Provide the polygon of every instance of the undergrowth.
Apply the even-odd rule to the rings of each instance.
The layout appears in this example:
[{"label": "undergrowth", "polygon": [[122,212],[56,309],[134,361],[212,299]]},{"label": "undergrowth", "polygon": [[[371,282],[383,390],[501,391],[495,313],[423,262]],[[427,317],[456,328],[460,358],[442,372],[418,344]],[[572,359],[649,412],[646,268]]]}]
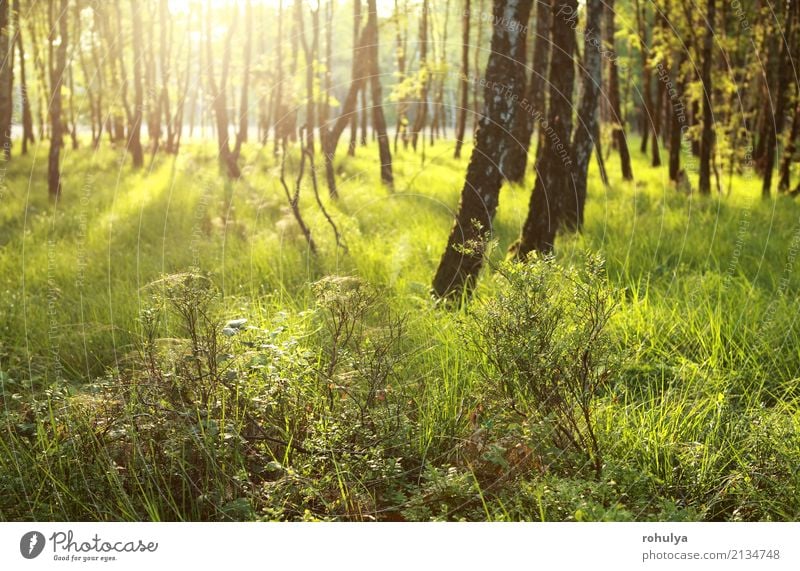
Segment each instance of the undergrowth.
[{"label": "undergrowth", "polygon": [[[149,175],[124,174],[118,187],[112,150],[65,156],[65,194],[56,207],[41,193],[12,193],[0,208],[0,382],[0,519],[82,520],[795,520],[800,515],[799,310],[796,259],[799,207],[785,197],[762,203],[755,187],[737,178],[731,197],[685,197],[662,183],[663,173],[636,156],[634,184],[623,183],[612,169],[612,187],[604,189],[592,171],[584,234],[560,237],[556,258],[508,264],[495,252],[469,307],[440,308],[429,298],[429,282],[446,239],[464,170],[444,144],[423,163],[411,153],[396,157],[396,193],[382,189],[367,154],[339,163],[341,200],[325,203],[348,245],[346,254],[337,247],[329,226],[302,189],[301,206],[320,253],[311,254],[278,185],[279,165],[248,146],[244,180],[224,183],[217,174],[213,154],[199,148],[173,162],[158,162]],[[517,236],[532,180],[504,189],[493,233],[501,253]],[[10,181],[43,176],[41,163],[11,164]]]}]

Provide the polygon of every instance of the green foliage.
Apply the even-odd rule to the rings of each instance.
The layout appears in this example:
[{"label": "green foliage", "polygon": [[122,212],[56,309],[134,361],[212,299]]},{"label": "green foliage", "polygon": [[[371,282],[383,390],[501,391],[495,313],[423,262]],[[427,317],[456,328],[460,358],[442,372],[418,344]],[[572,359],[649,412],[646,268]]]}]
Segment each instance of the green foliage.
[{"label": "green foliage", "polygon": [[603,466],[594,423],[594,401],[616,370],[614,351],[606,327],[614,308],[613,292],[603,283],[602,260],[590,257],[582,270],[560,267],[552,258],[532,259],[527,262],[505,262],[496,269],[504,284],[493,296],[483,300],[471,315],[464,334],[471,335],[478,350],[486,359],[486,376],[502,389],[512,408],[529,422],[543,422],[553,426],[551,436],[559,448],[569,447],[586,454],[598,475]]},{"label": "green foliage", "polygon": [[[633,144],[635,183],[624,183],[609,159],[611,186],[605,190],[591,165],[585,229],[580,236],[558,236],[557,258],[518,265],[501,262],[506,249],[517,237],[533,180],[503,190],[489,249],[481,251],[499,271],[483,275],[470,308],[442,309],[429,299],[429,282],[445,244],[465,167],[452,159],[452,144],[430,146],[425,160],[400,148],[395,160],[396,193],[382,191],[371,149],[337,162],[341,199],[326,204],[344,234],[350,253],[339,254],[326,223],[303,185],[300,205],[321,251],[314,259],[286,208],[274,160],[257,147],[243,147],[244,179],[227,183],[219,177],[215,151],[210,146],[190,145],[175,159],[158,155],[150,173],[132,173],[107,146],[64,154],[64,194],[56,206],[29,180],[43,180],[45,163],[16,155],[9,166],[0,222],[0,519],[77,520],[797,520],[798,514],[800,336],[796,244],[800,206],[785,197],[762,203],[758,181],[733,171],[731,195],[702,199],[679,195]],[[603,469],[598,478],[583,451],[552,437],[558,418],[547,406],[549,393],[588,403]],[[615,311],[592,346],[593,391],[539,393],[541,389],[577,386],[552,380],[578,379],[579,354],[591,336],[582,313],[601,299]],[[535,341],[546,344],[543,354],[520,351]],[[606,264],[600,269],[584,252],[601,252]],[[286,161],[290,178],[299,161],[294,153]],[[560,327],[534,329],[524,319]]]}]

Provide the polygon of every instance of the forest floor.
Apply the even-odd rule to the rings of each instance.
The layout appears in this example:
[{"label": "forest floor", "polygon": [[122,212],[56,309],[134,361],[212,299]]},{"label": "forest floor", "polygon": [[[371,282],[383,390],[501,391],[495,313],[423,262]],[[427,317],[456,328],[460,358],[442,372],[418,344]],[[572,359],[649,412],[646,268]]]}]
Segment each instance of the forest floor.
[{"label": "forest floor", "polygon": [[[553,434],[553,418],[515,396],[508,375],[488,362],[492,300],[514,301],[500,263],[524,221],[533,180],[502,189],[489,264],[501,272],[485,272],[470,308],[437,307],[428,290],[450,230],[467,162],[452,159],[452,144],[436,143],[421,157],[403,149],[394,158],[395,192],[379,185],[376,148],[358,149],[357,158],[338,158],[340,200],[330,201],[321,175],[319,192],[347,247],[341,248],[315,202],[308,174],[302,183],[301,206],[319,251],[311,255],[288,207],[275,158],[263,148],[245,147],[241,181],[222,179],[211,147],[186,147],[178,157],[160,156],[141,173],[120,162],[120,149],[66,151],[63,163],[63,195],[56,205],[46,195],[46,151],[11,159],[0,195],[0,519],[203,520],[237,519],[440,520],[797,520],[800,516],[800,295],[800,204],[784,196],[762,202],[757,177],[733,176],[730,196],[685,196],[669,185],[666,172],[634,152],[635,182],[623,183],[612,155],[608,189],[591,170],[585,228],[580,235],[559,237],[555,262],[540,271],[560,279],[598,253],[604,260],[603,271],[582,285],[608,292],[614,309],[597,350],[608,371],[591,402],[598,455],[566,444]],[[564,336],[554,352],[580,359]],[[288,184],[293,190],[297,158],[287,162]],[[549,316],[563,311],[554,299]]]}]

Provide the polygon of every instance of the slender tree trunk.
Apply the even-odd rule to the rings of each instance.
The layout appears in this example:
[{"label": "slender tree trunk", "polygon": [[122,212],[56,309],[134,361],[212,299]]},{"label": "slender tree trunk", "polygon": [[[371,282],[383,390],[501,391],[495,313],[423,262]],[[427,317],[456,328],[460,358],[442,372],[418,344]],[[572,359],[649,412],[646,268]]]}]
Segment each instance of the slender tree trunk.
[{"label": "slender tree trunk", "polygon": [[[435,84],[436,84],[433,104],[434,108],[434,113],[433,120],[431,124],[431,144],[433,144],[435,137],[443,138],[446,127],[446,117],[444,103],[444,87],[446,75],[444,71],[447,67],[447,38],[449,26],[450,4],[450,0],[445,0],[445,15],[442,28],[441,41],[439,50],[437,71]],[[431,21],[431,26],[433,29],[433,24]]]},{"label": "slender tree trunk", "polygon": [[482,103],[479,99],[479,79],[481,75],[480,63],[483,44],[483,17],[485,6],[485,0],[480,0],[479,5],[478,12],[481,16],[478,20],[474,53],[474,71],[472,80],[473,92],[473,139],[480,123],[482,108]]},{"label": "slender tree trunk", "polygon": [[671,121],[669,144],[669,179],[675,183],[679,182],[680,162],[680,158],[682,147],[682,140],[688,127],[687,120],[687,109],[683,100],[684,84],[683,73],[682,68],[687,56],[684,53],[679,60],[675,68],[676,72],[673,75],[675,83],[675,89],[674,93],[668,93],[671,111],[670,115]]},{"label": "slender tree trunk", "polygon": [[[290,73],[287,76],[292,79],[286,81],[293,81],[293,78],[297,77],[299,56],[299,35],[297,27],[298,23],[296,18],[292,18],[292,27],[290,35],[291,59]],[[298,128],[299,105],[286,102],[287,114],[287,123],[286,127],[289,140],[293,141],[297,140]]]},{"label": "slender tree trunk", "polygon": [[571,96],[574,85],[574,67],[573,56],[576,45],[574,28],[569,17],[577,12],[577,0],[555,0],[553,4],[552,37],[553,44],[549,75],[550,92],[548,122],[545,139],[537,166],[537,176],[531,197],[527,219],[524,223],[520,240],[512,249],[516,256],[523,259],[532,251],[548,253],[553,250],[556,232],[567,216],[567,212],[575,204],[574,195],[575,191],[571,173],[574,166],[570,145],[572,126],[571,116],[572,110]]},{"label": "slender tree trunk", "polygon": [[46,94],[50,92],[47,79],[48,73],[45,67],[45,60],[41,53],[40,46],[39,26],[37,24],[37,16],[36,11],[32,10],[28,19],[29,34],[37,83],[37,113],[38,135],[40,140],[45,139],[45,117],[47,106],[45,101]]},{"label": "slender tree trunk", "polygon": [[[113,100],[122,96],[122,84],[119,71],[120,61],[120,35],[114,27],[112,29],[110,13],[113,5],[109,4],[97,4],[93,6],[93,11],[97,18],[101,41],[98,49],[93,54],[96,67],[107,69],[109,74],[107,85],[109,85]],[[117,105],[109,105],[109,116],[106,121],[106,126],[110,143],[124,142],[124,126],[125,120]],[[118,15],[118,2],[114,1],[113,7]],[[127,113],[127,103],[123,98],[124,110]],[[96,52],[102,52],[102,56]]]},{"label": "slender tree trunk", "polygon": [[252,5],[251,0],[247,0],[245,7],[245,42],[243,60],[242,82],[239,115],[239,127],[236,138],[235,147],[233,152],[234,160],[238,160],[243,143],[247,141],[248,137],[248,123],[249,119],[248,108],[248,95],[250,80],[251,57],[252,47]]},{"label": "slender tree trunk", "polygon": [[[777,82],[776,78],[779,73],[779,56],[781,52],[781,47],[779,43],[780,35],[776,33],[770,33],[762,40],[762,45],[766,54],[766,62],[761,62],[758,70],[763,80],[759,86],[761,90],[759,100],[761,102],[755,123],[758,135],[753,157],[756,170],[759,174],[763,174],[766,157],[767,142],[769,138],[769,130],[774,129],[775,109],[777,102],[774,95],[777,90]],[[761,16],[767,16],[766,12],[762,12]]]},{"label": "slender tree trunk", "polygon": [[[139,0],[140,19],[142,23],[142,34],[141,57],[143,64],[144,103],[142,121],[146,124],[151,154],[155,154],[160,147],[162,134],[160,108],[161,103],[158,96],[159,91],[156,87],[156,65],[154,28],[156,19],[153,13],[154,7],[154,2],[143,2]],[[144,37],[144,32],[148,32],[148,38]],[[142,12],[147,19],[142,18]]]},{"label": "slender tree trunk", "polygon": [[[90,73],[86,55],[87,49],[78,49],[78,58],[80,62],[81,70],[84,77],[86,94],[89,105],[89,110],[92,138],[92,147],[96,149],[97,142],[102,135],[103,125],[103,121],[97,105],[97,94],[93,84],[98,77],[95,69],[94,77]],[[79,0],[74,3],[75,17],[76,22],[79,21],[82,8],[81,2]],[[92,52],[94,49],[94,33],[90,37]]]},{"label": "slender tree trunk", "polygon": [[[365,92],[368,65],[366,61],[369,53],[368,44],[371,33],[366,27],[362,32],[354,54],[354,61],[358,64],[353,67],[353,77],[342,107],[341,113],[326,136],[324,152],[326,164],[332,165],[339,139],[354,115],[358,115],[358,95]],[[327,173],[329,193],[335,199],[338,195],[332,168]]]},{"label": "slender tree trunk", "polygon": [[[551,4],[552,0],[539,0],[536,4],[536,36],[534,42],[534,50],[531,75],[526,98],[523,104],[527,111],[524,116],[525,122],[521,125],[522,131],[517,138],[527,151],[518,171],[508,173],[509,180],[520,183],[524,179],[532,136],[536,126],[541,124],[546,116],[546,100],[547,86],[546,82],[551,48],[550,35],[553,12]],[[538,142],[535,156],[537,158],[542,145],[544,134],[544,129],[538,128]]]},{"label": "slender tree trunk", "polygon": [[367,26],[370,30],[369,51],[368,59],[369,63],[369,72],[372,101],[372,120],[377,136],[379,151],[381,181],[390,187],[393,185],[392,161],[382,101],[382,88],[380,80],[379,59],[379,36],[376,0],[368,0],[368,21]]},{"label": "slender tree trunk", "polygon": [[429,0],[423,0],[422,9],[420,17],[419,46],[419,60],[420,72],[422,76],[420,92],[411,137],[412,148],[416,151],[420,134],[424,129],[427,120],[428,104],[428,92],[430,81],[430,70],[427,63],[428,35]]},{"label": "slender tree trunk", "polygon": [[[800,85],[794,84],[794,102],[787,102],[787,106],[793,107],[792,121],[791,126],[784,143],[784,150],[780,168],[780,177],[778,187],[779,192],[788,192],[790,187],[791,166],[793,163],[797,148],[797,141],[800,136]],[[794,51],[789,51],[790,61],[797,62],[800,58],[800,2],[792,0],[792,6],[789,12],[793,22],[791,30],[791,36],[787,38],[789,45],[794,47]]]},{"label": "slender tree trunk", "polygon": [[323,94],[319,106],[320,138],[321,148],[323,152],[324,164],[326,172],[326,178],[334,177],[333,164],[329,159],[330,158],[326,152],[328,148],[328,144],[327,140],[330,133],[330,108],[332,84],[332,75],[331,71],[333,46],[333,18],[334,4],[333,0],[327,0],[325,12],[325,59],[322,86]]},{"label": "slender tree trunk", "polygon": [[[521,109],[515,116],[515,121],[506,126],[511,141],[509,151],[505,156],[501,169],[506,180],[514,182],[523,181],[527,165],[529,142],[528,128],[533,110],[527,99],[523,97],[517,103]],[[526,49],[522,52],[521,58],[514,63],[521,68],[521,74],[526,77],[527,71]],[[527,46],[527,30],[529,21],[508,23],[506,25],[519,27],[525,37],[525,41]]]},{"label": "slender tree trunk", "polygon": [[797,148],[797,140],[800,135],[800,94],[797,95],[797,102],[794,111],[792,123],[784,152],[780,170],[779,191],[784,192],[788,191],[790,186],[790,176],[791,168]]},{"label": "slender tree trunk", "polygon": [[661,166],[661,158],[662,132],[663,100],[664,94],[661,83],[656,80],[655,85],[656,89],[654,95],[655,99],[654,104],[653,133],[653,143],[651,157],[651,166],[656,167]]},{"label": "slender tree trunk", "polygon": [[96,101],[96,112],[98,129],[93,142],[93,148],[97,149],[101,141],[104,127],[110,132],[110,109],[107,117],[103,112],[103,94],[106,83],[104,71],[104,67],[98,54],[99,48],[99,43],[102,36],[99,32],[101,15],[100,17],[96,6],[92,6],[92,10],[93,24],[91,34],[91,51],[92,63],[97,80]]},{"label": "slender tree trunk", "polygon": [[618,55],[616,51],[614,38],[615,32],[615,7],[614,0],[607,0],[605,7],[605,20],[604,35],[608,50],[611,55],[608,59],[608,95],[613,124],[613,137],[614,143],[620,155],[622,174],[624,180],[633,180],[630,154],[624,128],[624,121],[621,109],[619,86],[619,76],[617,62]]},{"label": "slender tree trunk", "polygon": [[212,98],[217,134],[219,159],[228,177],[234,179],[240,178],[241,173],[235,157],[230,150],[228,128],[229,123],[226,94],[231,52],[231,41],[237,27],[238,13],[234,8],[233,21],[230,26],[225,41],[224,52],[222,56],[222,71],[218,85],[216,81],[213,62],[215,57],[212,47],[211,21],[213,17],[211,0],[207,1],[206,35],[207,71],[209,92]]},{"label": "slender tree trunk", "polygon": [[315,116],[314,77],[314,63],[317,57],[318,47],[318,20],[319,2],[316,10],[311,10],[312,20],[312,41],[309,47],[305,32],[304,18],[302,8],[303,0],[295,0],[295,22],[298,32],[298,37],[304,53],[306,68],[306,113],[305,122],[306,148],[312,155],[315,149],[314,142]]},{"label": "slender tree trunk", "polygon": [[141,142],[141,125],[143,117],[143,93],[141,64],[142,60],[142,31],[141,10],[142,4],[137,0],[131,0],[132,16],[132,27],[134,74],[134,107],[129,118],[129,148],[132,155],[134,168],[141,168],[143,164],[143,152]]},{"label": "slender tree trunk", "polygon": [[[193,138],[196,118],[200,124],[199,128],[201,133],[204,131],[203,122],[204,111],[207,105],[199,105],[200,97],[201,93],[205,94],[203,90],[204,75],[205,71],[204,62],[204,50],[203,35],[198,33],[197,64],[197,69],[189,116],[189,137]],[[203,29],[203,12],[202,7],[199,3],[197,6],[197,29]],[[190,15],[195,12],[191,10]],[[191,75],[190,71],[186,72]],[[190,17],[189,22],[192,22]]]},{"label": "slender tree trunk", "polygon": [[646,3],[636,0],[635,5],[637,13],[638,40],[642,69],[642,131],[641,152],[646,154],[648,140],[652,140],[652,167],[660,166],[660,155],[658,146],[657,113],[653,97],[653,89],[651,61],[648,44],[648,31],[652,27],[648,20]]},{"label": "slender tree trunk", "polygon": [[[68,75],[69,93],[68,103],[69,111],[69,132],[72,144],[72,149],[74,150],[79,148],[79,143],[77,135],[77,114],[75,110],[74,97],[75,89],[74,82],[73,67],[69,66],[67,71]],[[76,37],[79,37],[79,31],[76,27]],[[71,62],[74,58],[70,58]]]},{"label": "slender tree trunk", "polygon": [[714,26],[716,6],[716,0],[707,0],[706,18],[708,28],[704,39],[701,77],[703,88],[703,116],[700,157],[699,193],[704,194],[710,194],[711,189],[710,182],[711,156],[713,144],[713,115],[711,102],[713,89],[711,76],[712,64],[712,51],[714,35]]},{"label": "slender tree trunk", "polygon": [[329,0],[326,6],[326,29],[325,33],[326,41],[324,87],[324,99],[320,106],[320,138],[327,184],[330,196],[337,197],[333,159],[333,154],[329,152],[330,148],[331,127],[330,120],[330,110],[332,83],[332,77],[333,23],[334,1]]},{"label": "slender tree trunk", "polygon": [[367,101],[366,82],[363,88],[364,89],[361,93],[360,129],[359,143],[362,147],[367,145],[368,117],[368,106]]},{"label": "slender tree trunk", "polygon": [[640,59],[642,67],[642,88],[641,92],[640,127],[641,135],[640,152],[646,155],[650,131],[649,125],[652,120],[651,77],[648,64],[647,43],[647,26],[645,8],[639,0],[634,0],[634,8],[636,12],[637,31]]},{"label": "slender tree trunk", "polygon": [[283,65],[283,0],[279,0],[277,29],[276,50],[276,83],[275,90],[273,132],[273,143],[274,141],[273,155],[278,157],[279,151],[279,144],[281,144],[281,149],[285,147],[284,127],[285,111],[283,104],[283,84],[284,80]]},{"label": "slender tree trunk", "polygon": [[[184,116],[190,89],[192,57],[193,53],[191,27],[191,20],[192,10],[187,16],[187,27],[185,31],[186,51],[186,61],[183,76],[177,75],[176,90],[179,90],[176,102],[176,109],[172,123],[173,141],[170,145],[170,152],[177,155],[180,149],[183,132]],[[193,114],[194,108],[194,101],[190,101],[190,114]],[[199,45],[197,51],[201,51]]]},{"label": "slender tree trunk", "polygon": [[[120,4],[120,0],[114,0],[115,17],[115,31],[111,41],[113,41],[116,48],[116,62],[119,67],[119,84],[121,85],[120,96],[125,115],[124,119],[121,117],[119,123],[116,127],[116,136],[118,141],[126,141],[124,120],[127,120],[129,130],[134,122],[134,110],[131,109],[128,98],[128,87],[127,70],[125,60],[125,51],[123,41],[124,34],[122,25],[123,19]],[[133,136],[129,131],[127,142],[129,151],[134,155],[134,162],[135,158],[136,149],[131,146],[130,138]],[[139,58],[139,53],[134,49],[134,58]]]},{"label": "slender tree trunk", "polygon": [[0,144],[2,144],[3,153],[6,161],[10,160],[12,140],[11,133],[13,107],[12,95],[13,85],[13,67],[11,55],[11,20],[9,12],[9,2],[5,0],[0,0]]},{"label": "slender tree trunk", "polygon": [[[160,86],[155,112],[159,117],[163,117],[163,122],[166,127],[165,149],[167,153],[175,153],[175,118],[171,110],[169,88],[171,69],[170,57],[172,52],[172,25],[167,0],[159,0],[158,10],[159,16],[159,32]],[[153,152],[157,151],[157,141],[153,141]],[[177,105],[182,104],[178,100]],[[176,54],[176,61],[179,54]]]},{"label": "slender tree trunk", "polygon": [[790,79],[792,78],[793,66],[791,55],[792,47],[791,42],[794,38],[793,30],[794,14],[798,7],[798,0],[786,0],[785,20],[783,38],[780,45],[778,76],[778,82],[774,120],[767,132],[764,166],[764,174],[762,190],[762,196],[766,198],[770,197],[778,142],[782,137],[785,120],[785,113]]},{"label": "slender tree trunk", "polygon": [[598,131],[598,119],[597,115],[598,101],[601,79],[601,60],[602,40],[600,33],[602,18],[602,0],[586,0],[586,19],[584,37],[583,75],[581,100],[578,112],[578,123],[572,143],[575,166],[573,173],[575,205],[569,205],[564,214],[564,224],[569,229],[580,229],[583,224],[585,203],[587,191],[588,168]]},{"label": "slender tree trunk", "polygon": [[[62,191],[60,172],[60,153],[63,145],[62,102],[62,83],[65,77],[68,43],[68,0],[60,0],[60,6],[57,20],[59,37],[59,43],[54,56],[52,48],[55,40],[55,21],[50,31],[51,56],[50,61],[50,83],[52,91],[50,111],[51,129],[51,140],[48,161],[48,185],[49,195],[54,198],[59,197]],[[50,5],[51,15],[55,5]]]},{"label": "slender tree trunk", "polygon": [[[264,148],[267,144],[270,125],[270,110],[272,107],[270,98],[274,97],[274,90],[270,90],[269,99],[267,96],[266,82],[257,82],[256,88],[259,94],[257,104],[258,109],[257,130],[257,139]],[[267,51],[267,34],[262,32],[257,35],[257,59],[265,59],[269,58],[271,54]],[[257,18],[262,23],[267,21],[267,6],[263,5],[258,8],[258,13]]]},{"label": "slender tree trunk", "polygon": [[525,34],[517,27],[504,25],[503,22],[528,22],[532,0],[495,0],[493,12],[494,25],[491,43],[491,50],[485,73],[484,107],[461,196],[458,213],[433,282],[433,291],[437,296],[459,298],[464,291],[469,292],[474,288],[483,260],[483,249],[498,203],[502,174],[499,167],[509,149],[510,139],[503,126],[509,121],[513,122],[517,113],[522,112],[518,102],[524,95],[526,81],[521,66],[514,64],[525,52]]},{"label": "slender tree trunk", "polygon": [[[356,52],[359,44],[361,29],[361,0],[353,0],[354,11],[353,16],[353,43],[352,66],[351,74],[354,78],[357,72],[356,68],[358,64],[356,56]],[[348,147],[348,156],[355,156],[358,138],[358,113],[352,115],[350,126],[351,126],[350,139]]]},{"label": "slender tree trunk", "polygon": [[320,128],[320,132],[321,146],[323,150],[326,148],[325,138],[329,129],[331,92],[332,88],[332,77],[331,68],[333,61],[333,20],[334,0],[328,0],[325,4],[325,24],[324,28],[325,46],[324,64],[322,67],[322,77],[320,81],[320,89],[322,93],[318,113]]},{"label": "slender tree trunk", "polygon": [[[394,0],[394,6],[395,10],[394,17],[395,24],[396,58],[397,64],[398,82],[401,83],[406,80],[406,68],[407,30],[407,0],[404,3],[404,17],[405,25],[401,27],[401,19],[398,0]],[[408,145],[408,97],[404,94],[398,98],[396,109],[396,128],[394,142],[394,152],[397,153],[398,147],[398,141],[402,139],[405,149]],[[354,139],[350,141],[354,145]]]},{"label": "slender tree trunk", "polygon": [[470,0],[465,0],[464,9],[462,15],[462,53],[460,87],[460,103],[456,135],[456,143],[454,157],[458,160],[461,156],[461,151],[464,140],[466,129],[467,114],[469,105],[469,48],[470,26]]},{"label": "slender tree trunk", "polygon": [[28,144],[36,142],[33,132],[33,122],[26,75],[26,66],[24,45],[21,25],[20,20],[20,9],[19,0],[13,0],[13,8],[16,33],[16,46],[18,51],[20,66],[20,93],[22,112],[22,125],[23,131],[21,143],[21,154],[27,154]]}]

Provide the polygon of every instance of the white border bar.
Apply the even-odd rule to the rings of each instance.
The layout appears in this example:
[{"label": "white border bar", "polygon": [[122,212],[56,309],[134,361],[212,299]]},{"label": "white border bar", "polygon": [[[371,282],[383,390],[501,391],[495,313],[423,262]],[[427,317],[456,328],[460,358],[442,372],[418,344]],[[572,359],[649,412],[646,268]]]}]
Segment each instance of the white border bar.
[{"label": "white border bar", "polygon": [[[139,570],[148,568],[177,570],[221,569],[233,571],[263,569],[375,570],[380,569],[416,570],[429,569],[483,570],[528,569],[743,569],[800,570],[800,523],[461,523],[389,523],[367,524],[333,523],[45,523],[0,523],[0,569],[16,570],[75,569]],[[47,541],[40,555],[30,560],[22,556],[21,537],[34,530],[44,535]],[[159,544],[154,551],[128,553],[115,550],[146,547],[150,542]],[[65,540],[72,531],[72,545]],[[98,559],[84,561],[84,556]],[[104,556],[115,560],[102,561]]]}]

